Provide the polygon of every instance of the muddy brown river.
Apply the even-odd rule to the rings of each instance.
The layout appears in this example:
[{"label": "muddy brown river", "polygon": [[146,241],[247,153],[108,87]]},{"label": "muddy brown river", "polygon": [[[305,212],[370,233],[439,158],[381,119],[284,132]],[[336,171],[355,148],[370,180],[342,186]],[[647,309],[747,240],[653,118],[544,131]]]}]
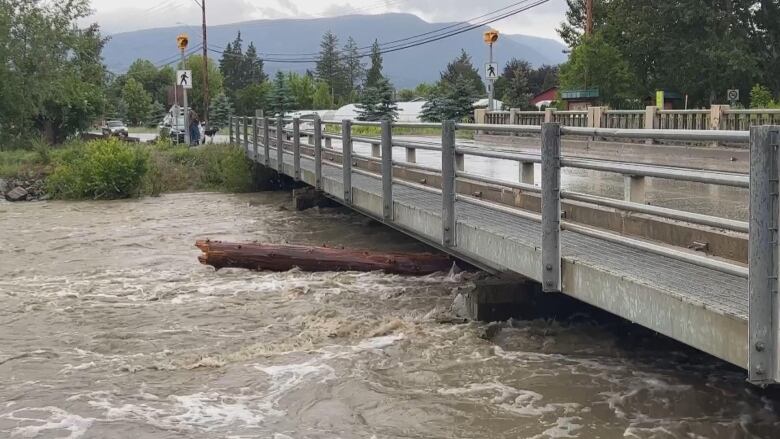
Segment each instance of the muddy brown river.
[{"label": "muddy brown river", "polygon": [[406,237],[339,208],[293,212],[282,208],[290,194],[280,192],[249,195],[177,194],[134,201],[0,204],[0,438],[27,438],[543,438],[780,438],[779,394],[745,385],[745,372],[617,319],[606,318],[586,309],[567,318],[509,321],[495,334],[479,323],[445,324],[455,294],[470,285],[473,274],[449,273],[416,278],[370,273],[259,273],[240,270],[215,271],[198,263],[194,240],[206,238],[343,245],[373,249],[412,250],[424,248]]}]

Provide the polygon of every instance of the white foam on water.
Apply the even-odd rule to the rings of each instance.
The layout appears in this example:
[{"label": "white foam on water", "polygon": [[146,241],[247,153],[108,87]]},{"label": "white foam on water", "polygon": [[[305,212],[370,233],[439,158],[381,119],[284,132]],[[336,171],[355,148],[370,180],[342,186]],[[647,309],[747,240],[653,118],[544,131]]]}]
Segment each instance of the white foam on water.
[{"label": "white foam on water", "polygon": [[[62,431],[68,431],[70,435],[59,437],[62,439],[77,439],[83,437],[95,421],[95,418],[85,418],[68,412],[57,407],[49,406],[48,407],[32,408],[21,408],[11,412],[0,415],[0,418],[27,424],[32,423],[36,425],[30,425],[18,426],[11,431],[11,437],[33,438],[43,433]],[[35,413],[41,413],[42,417],[30,417]]]}]

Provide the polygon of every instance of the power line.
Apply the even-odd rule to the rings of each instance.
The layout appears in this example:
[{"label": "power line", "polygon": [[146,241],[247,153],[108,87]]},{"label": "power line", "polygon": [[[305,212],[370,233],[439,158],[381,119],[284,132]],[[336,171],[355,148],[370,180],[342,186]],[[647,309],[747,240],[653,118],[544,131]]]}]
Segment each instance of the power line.
[{"label": "power line", "polygon": [[[463,26],[471,26],[473,21],[483,19],[529,2],[531,0],[522,0],[510,4],[504,7],[479,16],[475,17],[424,33],[414,35],[400,39],[380,43],[380,48],[383,46],[418,39],[422,37],[435,34]],[[291,57],[316,56],[320,54],[316,52],[304,53],[270,53],[262,52],[258,55],[270,57]],[[357,48],[360,50],[368,50],[372,49],[372,45]]]},{"label": "power line", "polygon": [[[499,16],[490,18],[477,23],[471,23],[466,27],[462,27],[440,35],[431,36],[427,38],[416,41],[403,44],[394,44],[386,43],[384,48],[380,47],[380,54],[390,53],[408,49],[420,46],[455,36],[504,19],[518,14],[550,1],[548,0],[539,0],[519,8],[508,11]],[[262,58],[262,62],[279,63],[294,63],[309,64],[317,62],[319,58],[301,58],[297,59],[293,58],[286,59],[282,58]],[[226,53],[220,50],[209,48],[210,51],[227,56],[239,56],[235,54]],[[370,52],[366,53],[358,54],[358,58],[363,58],[371,56]],[[418,37],[405,38],[406,41],[418,39]],[[528,3],[528,0],[517,3]],[[435,32],[428,32],[427,36]],[[492,15],[495,13],[491,13],[484,16]]]}]

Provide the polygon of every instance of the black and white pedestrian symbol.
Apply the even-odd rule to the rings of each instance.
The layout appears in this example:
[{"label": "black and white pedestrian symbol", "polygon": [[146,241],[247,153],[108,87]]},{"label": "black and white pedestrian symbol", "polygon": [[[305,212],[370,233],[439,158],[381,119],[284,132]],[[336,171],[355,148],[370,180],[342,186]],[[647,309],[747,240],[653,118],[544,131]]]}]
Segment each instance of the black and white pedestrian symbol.
[{"label": "black and white pedestrian symbol", "polygon": [[494,80],[498,78],[498,64],[496,63],[486,63],[485,66],[485,75],[486,79],[490,80]]},{"label": "black and white pedestrian symbol", "polygon": [[181,86],[186,89],[192,89],[192,70],[178,70],[176,75],[177,85]]}]

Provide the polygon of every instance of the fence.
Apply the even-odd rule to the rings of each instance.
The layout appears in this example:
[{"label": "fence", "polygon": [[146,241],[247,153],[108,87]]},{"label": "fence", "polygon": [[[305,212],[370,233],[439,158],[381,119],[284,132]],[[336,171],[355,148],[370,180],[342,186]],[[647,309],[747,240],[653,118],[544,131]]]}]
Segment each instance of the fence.
[{"label": "fence", "polygon": [[780,109],[732,109],[726,105],[718,105],[708,109],[672,110],[660,109],[656,107],[647,107],[643,110],[612,110],[606,107],[590,107],[586,110],[572,111],[562,111],[554,109],[548,109],[544,111],[521,111],[516,109],[488,112],[479,109],[475,113],[475,122],[493,125],[541,126],[544,122],[555,122],[567,127],[581,127],[623,129],[654,129],[746,131],[753,126],[780,124]]}]

